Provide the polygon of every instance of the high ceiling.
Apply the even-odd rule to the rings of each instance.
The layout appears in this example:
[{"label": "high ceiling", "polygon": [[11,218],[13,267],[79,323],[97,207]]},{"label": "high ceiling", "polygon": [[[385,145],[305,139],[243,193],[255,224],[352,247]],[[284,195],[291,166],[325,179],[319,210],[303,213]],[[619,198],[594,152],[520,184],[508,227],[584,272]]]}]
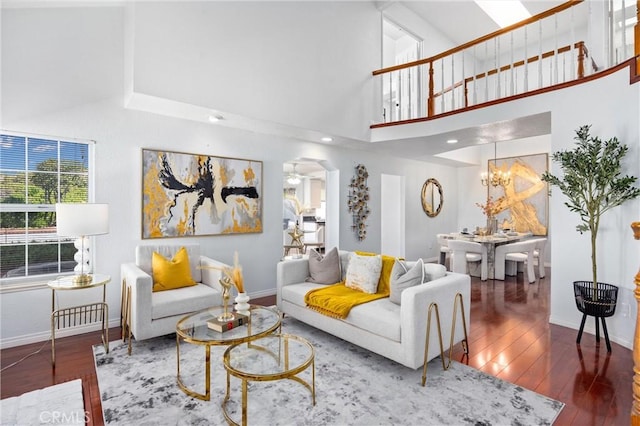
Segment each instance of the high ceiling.
[{"label": "high ceiling", "polygon": [[[499,29],[498,25],[487,15],[480,8],[473,0],[424,0],[422,1],[401,1],[397,2],[411,11],[438,30],[457,45],[476,39]],[[565,2],[556,0],[525,0],[521,2],[532,15],[536,15]],[[396,2],[386,2],[385,5],[391,4]]]}]

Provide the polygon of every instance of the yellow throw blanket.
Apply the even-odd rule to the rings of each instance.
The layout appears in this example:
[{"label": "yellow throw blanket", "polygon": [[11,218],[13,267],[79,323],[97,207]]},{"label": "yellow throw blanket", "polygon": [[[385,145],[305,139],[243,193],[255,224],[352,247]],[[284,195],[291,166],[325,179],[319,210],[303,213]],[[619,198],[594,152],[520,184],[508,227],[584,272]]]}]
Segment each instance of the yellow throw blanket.
[{"label": "yellow throw blanket", "polygon": [[[330,317],[342,319],[346,318],[353,307],[358,305],[389,296],[390,288],[389,283],[391,271],[395,258],[390,256],[382,255],[383,263],[377,293],[372,294],[366,293],[346,287],[344,281],[328,286],[312,290],[306,293],[305,298],[305,302],[308,307]],[[365,253],[357,253],[362,255]]]},{"label": "yellow throw blanket", "polygon": [[305,296],[305,302],[309,308],[313,309],[323,314],[331,317],[343,319],[347,317],[350,311],[354,306],[381,298],[388,297],[388,294],[382,294],[376,293],[372,294],[366,293],[346,287],[344,282],[309,291]]}]

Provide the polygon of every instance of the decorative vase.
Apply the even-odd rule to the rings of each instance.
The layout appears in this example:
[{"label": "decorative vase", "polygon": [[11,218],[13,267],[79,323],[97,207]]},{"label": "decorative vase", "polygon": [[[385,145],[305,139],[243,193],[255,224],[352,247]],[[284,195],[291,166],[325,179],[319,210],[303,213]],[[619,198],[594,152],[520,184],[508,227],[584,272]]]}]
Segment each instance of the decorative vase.
[{"label": "decorative vase", "polygon": [[235,310],[241,314],[248,315],[250,310],[250,306],[249,302],[250,298],[247,294],[243,292],[238,294],[235,299],[236,304],[235,306]]},{"label": "decorative vase", "polygon": [[498,228],[497,220],[496,218],[492,216],[488,216],[487,219],[487,235],[492,235],[497,232]]}]

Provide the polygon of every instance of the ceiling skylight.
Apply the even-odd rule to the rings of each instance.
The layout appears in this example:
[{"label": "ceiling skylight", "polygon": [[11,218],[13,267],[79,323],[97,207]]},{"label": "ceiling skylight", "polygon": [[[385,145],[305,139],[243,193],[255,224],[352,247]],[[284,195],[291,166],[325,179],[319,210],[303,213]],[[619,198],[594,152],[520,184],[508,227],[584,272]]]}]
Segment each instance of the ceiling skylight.
[{"label": "ceiling skylight", "polygon": [[515,23],[531,17],[531,13],[527,10],[521,2],[517,0],[475,0],[475,3],[502,28],[506,27]]}]

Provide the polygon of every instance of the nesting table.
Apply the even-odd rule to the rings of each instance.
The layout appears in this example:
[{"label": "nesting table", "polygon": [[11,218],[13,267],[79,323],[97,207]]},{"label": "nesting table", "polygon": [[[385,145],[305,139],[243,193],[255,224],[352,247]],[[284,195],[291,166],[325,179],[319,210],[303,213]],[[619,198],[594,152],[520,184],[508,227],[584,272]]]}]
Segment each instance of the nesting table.
[{"label": "nesting table", "polygon": [[[230,398],[230,375],[241,380],[242,396],[242,413],[241,422],[242,426],[247,426],[248,386],[248,381],[272,381],[286,379],[295,381],[303,385],[310,391],[313,405],[315,405],[315,356],[313,346],[304,338],[288,334],[272,334],[244,343],[233,344],[225,351],[223,361],[227,373],[226,386],[226,393],[222,405],[223,413],[229,424],[239,425],[230,416],[227,410],[227,404]],[[311,366],[311,384],[297,375],[307,369]]]},{"label": "nesting table", "polygon": [[[203,400],[210,400],[211,393],[210,384],[210,378],[211,364],[210,360],[211,346],[232,345],[251,341],[270,334],[281,327],[281,315],[278,309],[256,305],[251,305],[249,323],[245,326],[241,326],[225,332],[219,332],[209,329],[207,321],[222,314],[224,310],[222,306],[209,308],[188,315],[180,320],[176,326],[177,372],[177,382],[180,388],[189,396]],[[181,341],[205,347],[205,393],[199,393],[187,387],[180,376],[180,349]]]}]

